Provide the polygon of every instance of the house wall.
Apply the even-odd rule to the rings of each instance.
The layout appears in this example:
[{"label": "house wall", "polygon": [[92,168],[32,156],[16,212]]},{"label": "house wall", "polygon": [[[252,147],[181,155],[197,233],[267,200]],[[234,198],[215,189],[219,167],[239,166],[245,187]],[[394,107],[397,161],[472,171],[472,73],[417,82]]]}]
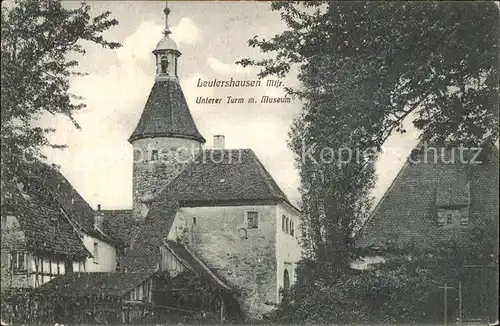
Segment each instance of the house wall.
[{"label": "house wall", "polygon": [[[285,269],[288,270],[290,285],[292,285],[296,280],[296,274],[295,269],[302,256],[302,250],[299,244],[300,217],[299,213],[288,205],[283,203],[281,203],[276,206],[276,257],[277,262],[276,275],[277,282],[276,285],[276,296],[273,301],[278,303],[280,299],[279,293],[279,289],[284,286],[284,273]],[[292,236],[289,231],[288,234],[282,230],[282,219],[283,215],[285,216],[294,223],[294,235]]]},{"label": "house wall", "polygon": [[94,256],[94,243],[97,243],[99,253],[97,258],[93,257],[88,258],[85,262],[85,272],[112,272],[116,271],[117,261],[117,255],[115,247],[103,241],[87,235],[84,235],[83,239],[83,243],[87,250]]},{"label": "house wall", "polygon": [[[276,205],[250,205],[245,206],[189,207],[184,207],[179,209],[168,237],[169,240],[184,239],[189,242],[188,247],[220,277],[243,291],[240,300],[243,310],[250,316],[257,316],[273,308],[264,302],[274,302],[277,296],[276,289]],[[246,213],[251,211],[258,212],[260,226],[256,229],[247,229]],[[242,238],[239,233],[239,229],[246,229],[246,238]],[[184,235],[184,228],[188,231]]]},{"label": "house wall", "polygon": [[[133,142],[134,157],[133,168],[133,217],[140,221],[144,220],[147,210],[143,208],[141,201],[145,198],[151,198],[162,190],[165,185],[175,178],[186,165],[191,162],[200,151],[201,147],[199,142],[191,139],[160,137],[158,138],[152,138],[140,139]],[[158,150],[158,160],[151,161],[151,154],[153,150]]]},{"label": "house wall", "polygon": [[24,231],[21,228],[17,218],[11,215],[2,216],[1,231],[1,284],[2,288],[25,288],[30,287],[29,279],[27,271],[13,271],[11,268],[11,251],[23,252],[25,255],[24,266],[27,266],[26,261],[28,259],[26,256],[26,239]]}]

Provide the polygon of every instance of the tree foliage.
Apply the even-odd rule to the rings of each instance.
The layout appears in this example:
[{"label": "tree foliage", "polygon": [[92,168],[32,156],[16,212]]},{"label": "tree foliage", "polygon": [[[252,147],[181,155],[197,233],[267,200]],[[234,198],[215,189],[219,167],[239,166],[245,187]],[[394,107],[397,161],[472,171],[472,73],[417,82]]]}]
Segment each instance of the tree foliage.
[{"label": "tree foliage", "polygon": [[[290,146],[296,156],[301,178],[301,188],[305,218],[303,223],[306,248],[317,258],[327,258],[339,253],[343,261],[353,243],[349,239],[370,207],[369,190],[374,183],[373,162],[390,134],[407,132],[403,123],[407,117],[420,132],[422,140],[437,142],[453,141],[468,145],[476,145],[487,137],[498,138],[498,8],[496,4],[483,2],[337,2],[317,1],[303,2],[273,2],[271,9],[279,11],[287,29],[270,39],[261,39],[256,35],[248,44],[271,56],[262,60],[243,59],[238,62],[244,66],[252,65],[261,68],[260,77],[272,75],[283,77],[289,73],[293,66],[298,66],[300,86],[286,90],[303,101],[303,111],[295,121],[290,134]],[[361,154],[345,163],[347,154],[338,150],[349,148],[351,153]],[[333,148],[334,158],[326,155]]]},{"label": "tree foliage", "polygon": [[118,24],[118,20],[110,18],[111,13],[107,11],[94,17],[90,15],[90,6],[82,2],[77,9],[67,9],[57,0],[42,1],[32,0],[18,0],[9,6],[2,4],[1,21],[1,129],[2,173],[6,167],[14,167],[23,153],[39,157],[42,146],[64,147],[64,144],[51,144],[47,138],[48,134],[56,130],[52,128],[43,129],[37,126],[37,121],[43,114],[63,115],[70,119],[76,127],[80,127],[72,116],[79,110],[85,107],[81,97],[69,93],[70,77],[84,74],[77,70],[78,61],[69,58],[69,54],[85,54],[82,41],[89,41],[111,49],[117,48],[121,44],[105,40],[102,35],[109,28]]}]

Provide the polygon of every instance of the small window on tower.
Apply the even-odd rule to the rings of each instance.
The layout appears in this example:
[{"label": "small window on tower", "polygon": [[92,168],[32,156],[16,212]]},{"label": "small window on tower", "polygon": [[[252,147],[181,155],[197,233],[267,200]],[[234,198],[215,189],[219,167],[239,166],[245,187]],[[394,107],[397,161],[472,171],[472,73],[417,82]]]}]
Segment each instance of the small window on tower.
[{"label": "small window on tower", "polygon": [[168,64],[168,60],[166,56],[162,56],[161,59],[161,73],[167,73]]}]

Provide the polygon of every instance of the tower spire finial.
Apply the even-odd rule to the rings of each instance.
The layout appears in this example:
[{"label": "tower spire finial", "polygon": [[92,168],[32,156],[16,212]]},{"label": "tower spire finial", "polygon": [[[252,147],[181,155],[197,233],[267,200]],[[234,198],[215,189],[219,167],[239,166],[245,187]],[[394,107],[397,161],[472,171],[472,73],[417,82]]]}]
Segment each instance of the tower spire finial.
[{"label": "tower spire finial", "polygon": [[164,28],[163,33],[166,37],[167,36],[172,33],[171,32],[169,28],[168,19],[168,17],[170,13],[170,9],[168,5],[168,0],[166,0],[165,3],[164,13],[165,15],[165,30]]}]

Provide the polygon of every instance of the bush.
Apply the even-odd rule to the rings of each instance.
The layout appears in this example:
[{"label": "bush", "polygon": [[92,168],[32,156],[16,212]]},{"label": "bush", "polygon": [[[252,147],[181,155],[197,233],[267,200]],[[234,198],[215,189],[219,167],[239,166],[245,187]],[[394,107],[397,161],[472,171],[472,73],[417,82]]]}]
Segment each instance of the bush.
[{"label": "bush", "polygon": [[382,324],[397,323],[428,323],[441,322],[443,317],[441,287],[449,276],[443,276],[437,267],[435,258],[428,256],[415,257],[410,260],[402,255],[388,259],[384,264],[379,264],[376,269],[359,271],[353,270],[344,273],[335,280],[331,280],[327,272],[323,278],[319,273],[325,273],[324,267],[320,267],[310,261],[303,263],[297,271],[298,275],[298,282],[292,287],[288,298],[282,301],[275,311],[265,317],[271,322],[282,323],[325,323],[348,324],[378,323]]}]

